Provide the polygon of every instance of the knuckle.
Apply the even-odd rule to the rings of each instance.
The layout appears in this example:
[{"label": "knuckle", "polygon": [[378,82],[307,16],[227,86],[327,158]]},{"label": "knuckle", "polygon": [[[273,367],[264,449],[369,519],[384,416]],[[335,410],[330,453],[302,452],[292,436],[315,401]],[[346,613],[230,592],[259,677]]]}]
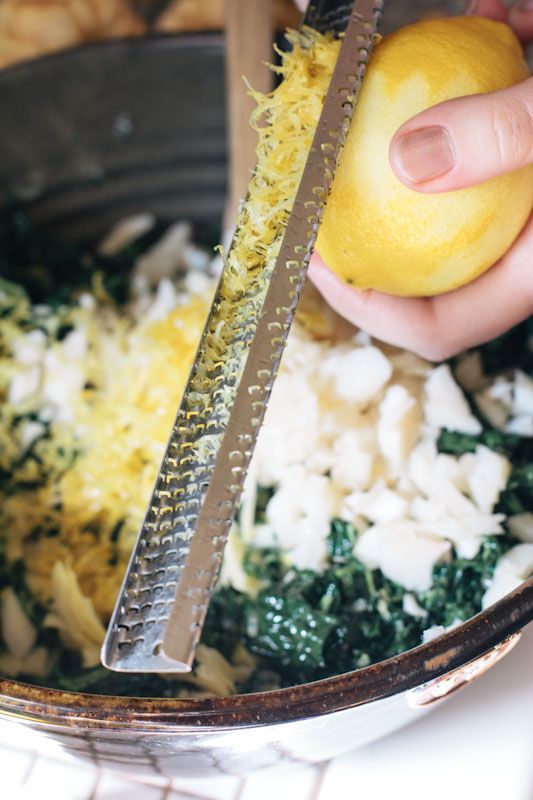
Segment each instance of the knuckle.
[{"label": "knuckle", "polygon": [[438,303],[434,303],[434,298],[428,298],[424,303],[412,329],[412,335],[411,348],[416,354],[430,362],[439,363],[457,354],[462,348],[460,342],[455,341],[454,337],[445,317],[440,313]]}]

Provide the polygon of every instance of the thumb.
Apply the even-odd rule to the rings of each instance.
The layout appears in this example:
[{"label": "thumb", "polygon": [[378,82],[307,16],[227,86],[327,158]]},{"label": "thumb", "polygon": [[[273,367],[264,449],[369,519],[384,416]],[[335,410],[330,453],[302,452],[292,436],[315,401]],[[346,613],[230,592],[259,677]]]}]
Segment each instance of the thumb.
[{"label": "thumb", "polygon": [[396,133],[391,142],[389,155],[392,168],[398,178],[410,188],[424,193],[445,192],[477,184],[533,162],[533,77],[506,89],[491,93],[462,97],[441,103],[408,120]]}]

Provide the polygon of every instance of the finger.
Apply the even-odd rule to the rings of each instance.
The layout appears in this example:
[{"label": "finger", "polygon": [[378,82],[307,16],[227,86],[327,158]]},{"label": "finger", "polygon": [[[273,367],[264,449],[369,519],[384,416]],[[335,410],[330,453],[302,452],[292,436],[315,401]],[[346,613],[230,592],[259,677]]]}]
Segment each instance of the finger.
[{"label": "finger", "polygon": [[440,361],[466,349],[496,337],[533,313],[533,271],[531,267],[531,253],[533,249],[533,217],[527,225],[511,250],[493,267],[475,281],[453,292],[430,298],[413,298],[397,297],[370,290],[360,292],[346,285],[329,270],[317,253],[313,256],[308,275],[326,300],[339,314],[377,339],[405,348],[433,361]]},{"label": "finger", "polygon": [[432,299],[399,297],[378,292],[374,290],[359,291],[347,286],[329,270],[321,259],[315,255],[312,260],[309,269],[309,276],[328,304],[340,315],[378,340],[412,351],[423,357],[433,361],[440,361],[463,349],[463,341],[468,339],[457,326],[447,326],[445,331],[441,330],[442,312],[435,308]]},{"label": "finger", "polygon": [[512,87],[492,93],[462,97],[439,104],[413,117],[398,130],[391,141],[389,155],[392,168],[399,179],[410,188],[424,193],[443,192],[464,188],[512,171],[533,161],[533,77]]},{"label": "finger", "polygon": [[526,2],[516,2],[508,11],[508,22],[522,42],[526,44],[533,40],[533,5]]},{"label": "finger", "polygon": [[471,0],[471,2],[467,2],[463,13],[465,14],[483,16],[498,21],[505,22],[507,17],[507,11],[503,0]]}]

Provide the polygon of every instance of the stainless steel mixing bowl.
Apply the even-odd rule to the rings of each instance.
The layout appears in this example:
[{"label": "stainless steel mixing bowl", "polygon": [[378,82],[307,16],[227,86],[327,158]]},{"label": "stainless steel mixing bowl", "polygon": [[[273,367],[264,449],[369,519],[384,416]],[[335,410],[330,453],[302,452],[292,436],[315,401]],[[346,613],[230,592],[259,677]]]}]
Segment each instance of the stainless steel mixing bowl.
[{"label": "stainless steel mixing bowl", "polygon": [[[222,211],[226,185],[223,63],[223,39],[217,36],[188,36],[97,44],[12,68],[0,74],[3,117],[9,122],[0,129],[0,176],[4,206],[13,199],[24,203],[30,216],[71,236],[97,235],[117,219],[135,211],[152,211],[165,220],[186,217],[216,227]],[[333,678],[278,691],[209,700],[144,699],[85,695],[32,687],[13,680],[0,680],[0,720],[16,720],[62,743],[68,751],[99,765],[167,776],[184,775],[237,774],[268,766],[323,761],[380,737],[420,717],[440,700],[480,675],[517,643],[521,630],[533,617],[533,583],[531,579],[496,605],[442,637],[388,661]],[[417,17],[421,3],[398,3],[384,28]],[[424,0],[425,12],[440,5]]]},{"label": "stainless steel mixing bowl", "polygon": [[15,719],[60,742],[67,751],[102,766],[155,775],[203,776],[221,774],[240,774],[267,767],[314,763],[334,757],[377,739],[417,719],[445,697],[463,687],[489,669],[519,641],[520,631],[533,617],[533,579],[529,581],[505,599],[443,637],[380,664],[321,681],[272,692],[206,700],[147,699],[86,695],[39,688],[8,680],[0,680],[0,719]]}]

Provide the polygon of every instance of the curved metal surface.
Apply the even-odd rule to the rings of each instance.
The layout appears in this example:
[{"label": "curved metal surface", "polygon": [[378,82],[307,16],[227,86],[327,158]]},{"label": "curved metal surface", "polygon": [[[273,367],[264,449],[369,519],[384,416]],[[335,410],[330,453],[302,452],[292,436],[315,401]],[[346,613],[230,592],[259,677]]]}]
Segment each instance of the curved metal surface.
[{"label": "curved metal surface", "polygon": [[271,692],[201,700],[131,698],[85,695],[35,687],[10,680],[0,680],[0,713],[23,717],[48,723],[104,730],[125,730],[132,726],[147,732],[161,726],[169,732],[204,732],[276,725],[291,721],[326,715],[389,698],[441,677],[485,654],[533,620],[533,577],[496,604],[441,637],[389,660],[355,671],[327,679]]},{"label": "curved metal surface", "polygon": [[414,708],[424,708],[441,701],[467,686],[474,680],[480,677],[514,649],[521,639],[522,633],[521,631],[512,635],[478,658],[448,673],[443,678],[438,678],[410,691],[407,700],[408,704]]},{"label": "curved metal surface", "polygon": [[12,203],[23,203],[32,219],[76,238],[99,236],[120,218],[147,209],[164,221],[187,218],[218,227],[226,193],[227,178],[224,67],[224,39],[220,34],[178,36],[153,36],[148,38],[95,43],[21,64],[0,72],[2,115],[10,124],[0,126],[0,210]]}]

